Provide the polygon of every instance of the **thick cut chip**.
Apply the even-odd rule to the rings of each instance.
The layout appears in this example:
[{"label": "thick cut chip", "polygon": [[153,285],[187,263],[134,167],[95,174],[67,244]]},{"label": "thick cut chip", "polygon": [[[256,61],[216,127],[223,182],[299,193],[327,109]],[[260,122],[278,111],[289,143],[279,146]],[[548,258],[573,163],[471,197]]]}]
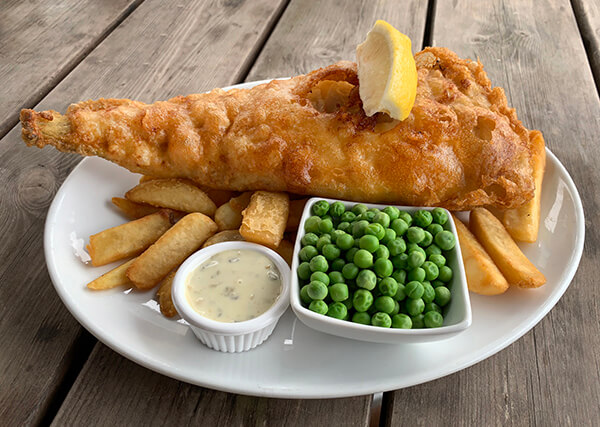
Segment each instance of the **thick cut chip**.
[{"label": "thick cut chip", "polygon": [[144,217],[103,231],[94,235],[90,236],[90,242],[87,248],[94,266],[101,266],[122,259],[138,255],[151,245],[163,234],[170,228],[174,220],[171,212],[167,210],[162,210],[153,214]]},{"label": "thick cut chip", "polygon": [[252,191],[247,191],[236,197],[231,198],[230,203],[231,207],[235,210],[240,212],[241,213],[248,205],[250,201],[251,197],[253,193]]},{"label": "thick cut chip", "polygon": [[157,296],[159,300],[159,304],[161,312],[165,317],[173,317],[178,314],[177,310],[176,310],[172,300],[171,292],[173,280],[177,271],[173,271],[168,274],[162,282],[157,292]]},{"label": "thick cut chip", "polygon": [[242,216],[241,211],[234,210],[230,202],[229,202],[222,205],[216,210],[214,218],[219,230],[238,230],[242,223]]},{"label": "thick cut chip", "polygon": [[454,220],[457,230],[468,287],[470,291],[483,295],[496,295],[504,293],[508,289],[509,284],[493,261],[472,233],[468,229],[458,218],[454,217]]},{"label": "thick cut chip", "polygon": [[532,146],[532,164],[535,187],[534,196],[532,200],[517,208],[506,210],[503,215],[502,221],[507,230],[515,240],[532,243],[536,241],[538,233],[540,220],[541,197],[542,187],[546,161],[545,144],[541,132],[537,131],[530,131],[530,138]]},{"label": "thick cut chip", "polygon": [[150,205],[133,202],[127,199],[118,197],[114,197],[111,199],[113,204],[117,207],[128,217],[132,219],[138,219],[156,212],[161,209]]},{"label": "thick cut chip", "polygon": [[248,241],[257,243],[274,248],[278,247],[283,237],[288,218],[289,210],[289,198],[287,193],[283,193],[260,191],[256,191],[251,197],[248,207],[242,212],[243,216],[243,220],[240,229],[240,234]]},{"label": "thick cut chip", "polygon": [[163,207],[190,213],[195,212],[199,212],[211,216],[215,214],[216,206],[209,196],[189,181],[184,179],[157,179],[141,183],[126,193],[126,198],[134,202],[148,204],[159,207]]},{"label": "thick cut chip", "polygon": [[282,240],[277,248],[275,248],[275,250],[291,267],[293,257],[294,245],[290,241],[286,240]]},{"label": "thick cut chip", "polygon": [[157,285],[169,272],[177,267],[190,255],[198,249],[212,235],[217,231],[217,226],[212,219],[202,213],[192,213],[187,215],[180,220],[134,261],[127,271],[127,276],[138,289],[149,289]]},{"label": "thick cut chip", "polygon": [[499,220],[490,212],[484,208],[477,208],[471,211],[469,225],[471,230],[493,260],[510,285],[526,288],[533,288],[541,286],[546,282],[544,275],[530,262],[517,245]]},{"label": "thick cut chip", "polygon": [[129,266],[133,263],[134,259],[132,259],[111,270],[98,278],[87,284],[87,288],[95,290],[102,290],[109,289],[124,285],[133,285],[126,275],[126,271]]},{"label": "thick cut chip", "polygon": [[217,233],[212,236],[206,240],[202,247],[203,248],[219,243],[231,241],[242,241],[244,240],[238,230],[225,230]]}]

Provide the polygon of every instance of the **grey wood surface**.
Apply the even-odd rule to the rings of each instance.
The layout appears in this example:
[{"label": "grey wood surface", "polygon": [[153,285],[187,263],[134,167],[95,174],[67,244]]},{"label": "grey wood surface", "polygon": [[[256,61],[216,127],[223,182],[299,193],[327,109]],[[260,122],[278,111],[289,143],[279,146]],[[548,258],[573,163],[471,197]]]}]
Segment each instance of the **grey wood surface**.
[{"label": "grey wood surface", "polygon": [[[0,180],[2,187],[0,218],[0,256],[2,260],[0,264],[0,335],[4,343],[0,356],[0,424],[7,420],[20,424],[34,424],[42,418],[65,376],[79,348],[77,340],[83,329],[68,312],[56,294],[46,271],[42,245],[44,221],[48,207],[59,186],[70,171],[81,160],[79,156],[65,155],[51,149],[40,150],[26,147],[20,140],[20,126],[16,126],[0,143]],[[88,98],[111,97],[130,97],[147,101],[166,98],[177,94],[203,90],[232,83],[254,57],[254,49],[268,31],[285,3],[277,0],[226,2],[196,0],[167,7],[159,0],[147,0],[35,107],[40,110],[49,108],[64,111],[69,103]]]},{"label": "grey wood surface", "polygon": [[584,41],[594,76],[597,89],[600,84],[600,2],[596,1],[582,0],[572,0],[572,4],[583,41]]},{"label": "grey wood surface", "polygon": [[[480,364],[445,378],[422,385],[394,392],[389,398],[387,425],[416,424],[427,425],[447,422],[451,425],[598,425],[600,421],[600,337],[599,331],[600,317],[596,296],[600,265],[598,255],[599,233],[596,227],[586,227],[586,244],[579,270],[566,293],[552,311],[534,329],[508,348]],[[571,174],[582,197],[587,224],[592,224],[597,216],[600,200],[597,185],[600,181],[598,136],[600,132],[600,103],[569,0],[520,1],[496,0],[488,2],[458,0],[437,3],[433,31],[433,44],[448,47],[465,57],[480,58],[494,84],[505,88],[509,99],[526,127],[542,130],[548,147],[555,153]]]},{"label": "grey wood surface", "polygon": [[[105,353],[110,351],[97,346],[61,408],[56,419],[56,425],[82,422],[90,412],[101,413],[113,421],[121,419],[124,424],[132,420],[143,420],[149,424],[167,422],[153,410],[149,412],[146,405],[140,405],[137,396],[151,393],[156,384],[169,384],[177,390],[185,390],[186,395],[191,395],[188,404],[193,410],[180,410],[181,400],[168,398],[168,391],[160,404],[161,413],[170,414],[169,423],[176,424],[196,423],[201,416],[215,425],[271,424],[275,420],[282,425],[336,425],[340,420],[340,414],[344,414],[343,423],[347,425],[366,425],[369,418],[371,395],[347,399],[321,400],[288,400],[238,396],[228,393],[206,390],[165,379],[160,375],[138,368],[134,377],[130,373],[132,362],[120,363],[117,369],[107,370]],[[404,29],[420,47],[426,16],[426,4],[422,2],[410,2],[411,15],[397,9],[397,4],[391,1],[362,5],[360,1],[346,2],[318,2],[292,1],[285,10],[249,73],[247,81],[273,77],[299,74],[331,63],[339,59],[354,59],[354,49],[378,18],[385,19]],[[102,395],[110,394],[111,398],[124,404],[99,405],[92,397],[97,394]],[[317,48],[306,51],[302,46],[320,44],[329,45],[333,56],[323,56]],[[342,16],[352,20],[351,26],[335,24],[336,18],[344,22]],[[111,380],[98,384],[96,378],[107,378]],[[134,384],[137,393],[131,393],[130,384]],[[325,32],[320,30],[329,25],[331,29]],[[183,88],[181,93],[186,93],[193,89]],[[115,383],[124,382],[124,386],[115,387]],[[111,360],[123,358],[113,354]],[[262,69],[262,75],[257,74],[256,68]],[[229,84],[214,82],[214,86]],[[355,16],[356,11],[360,11],[360,16]],[[297,43],[300,38],[304,44]]]},{"label": "grey wood surface", "polygon": [[0,101],[0,138],[18,122],[18,113],[20,108],[31,108],[79,62],[143,0],[112,0],[99,2],[92,0],[66,0],[46,2],[34,2],[18,0],[8,0],[0,2],[0,81],[2,81],[2,97]]}]

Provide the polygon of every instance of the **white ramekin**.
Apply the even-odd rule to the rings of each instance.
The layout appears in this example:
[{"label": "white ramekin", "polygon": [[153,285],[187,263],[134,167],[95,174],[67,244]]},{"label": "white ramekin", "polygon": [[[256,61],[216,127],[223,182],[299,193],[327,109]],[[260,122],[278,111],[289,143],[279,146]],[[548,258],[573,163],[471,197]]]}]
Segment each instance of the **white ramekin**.
[{"label": "white ramekin", "polygon": [[[232,353],[247,351],[263,343],[272,333],[278,321],[289,305],[290,279],[290,269],[287,263],[274,251],[264,246],[247,242],[225,242],[209,246],[200,250],[189,257],[180,267],[175,276],[172,287],[172,296],[175,307],[182,318],[188,322],[193,332],[202,343],[215,350]],[[185,295],[185,287],[187,279],[193,270],[213,255],[226,250],[254,250],[268,257],[275,265],[280,272],[282,285],[281,293],[273,305],[265,312],[256,318],[246,321],[234,323],[228,323],[215,321],[202,316],[195,311],[189,304]]]}]

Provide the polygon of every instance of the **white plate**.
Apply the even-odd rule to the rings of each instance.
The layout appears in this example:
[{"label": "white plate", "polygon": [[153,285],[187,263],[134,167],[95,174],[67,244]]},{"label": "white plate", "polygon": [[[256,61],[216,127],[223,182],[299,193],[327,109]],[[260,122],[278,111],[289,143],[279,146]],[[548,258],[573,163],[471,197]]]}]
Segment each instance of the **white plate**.
[{"label": "white plate", "polygon": [[270,338],[258,348],[241,354],[226,354],[209,349],[201,344],[187,326],[179,321],[167,319],[160,314],[153,291],[141,292],[128,290],[90,291],[84,285],[116,265],[93,268],[74,255],[90,235],[126,221],[110,203],[111,197],[121,195],[138,182],[139,176],[99,158],[85,158],[71,173],[58,192],[48,212],[44,240],[45,252],[49,273],[57,291],[66,306],[81,324],[101,341],[122,355],[150,369],[180,380],[206,387],[241,394],[287,398],[325,398],[361,395],[407,387],[442,377],[472,365],[500,351],[531,329],[549,312],[566,290],[576,271],[582,254],[584,239],[584,215],[579,195],[569,174],[551,152],[547,150],[548,155],[542,201],[542,220],[538,242],[521,246],[528,257],[547,276],[548,284],[536,290],[511,289],[502,296],[487,297],[471,294],[472,324],[467,331],[450,339],[435,343],[389,345],[365,343],[324,334],[309,328],[298,321],[288,308]]}]

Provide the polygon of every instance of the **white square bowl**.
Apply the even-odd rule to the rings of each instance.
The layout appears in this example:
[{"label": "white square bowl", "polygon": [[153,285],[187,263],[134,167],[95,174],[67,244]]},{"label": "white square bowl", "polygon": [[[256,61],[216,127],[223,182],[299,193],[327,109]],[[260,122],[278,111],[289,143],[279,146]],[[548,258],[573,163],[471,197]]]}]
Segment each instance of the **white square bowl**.
[{"label": "white square bowl", "polygon": [[[368,342],[393,344],[406,343],[418,343],[438,341],[452,337],[466,330],[471,324],[472,319],[470,301],[458,238],[452,215],[448,211],[448,219],[449,230],[454,234],[457,244],[447,255],[447,265],[454,271],[451,288],[451,301],[445,308],[444,322],[442,326],[437,328],[409,329],[386,328],[360,324],[349,321],[334,318],[314,312],[302,306],[300,299],[300,286],[297,273],[299,262],[299,252],[301,248],[301,239],[305,235],[304,226],[306,219],[312,216],[311,211],[312,207],[317,201],[324,200],[331,204],[337,201],[342,202],[348,208],[359,202],[320,198],[311,198],[307,202],[303,212],[295,243],[291,274],[291,306],[295,314],[305,325],[322,332],[342,337]],[[394,206],[411,214],[419,210],[432,210],[434,207]],[[361,203],[370,208],[376,208],[380,209],[395,205]]]}]

